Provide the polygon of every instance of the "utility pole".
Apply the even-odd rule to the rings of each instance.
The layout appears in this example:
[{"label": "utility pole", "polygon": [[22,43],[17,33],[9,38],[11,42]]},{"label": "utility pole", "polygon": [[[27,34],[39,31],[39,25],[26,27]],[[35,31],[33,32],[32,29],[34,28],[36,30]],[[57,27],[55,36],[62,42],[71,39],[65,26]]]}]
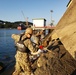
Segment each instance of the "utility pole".
[{"label": "utility pole", "polygon": [[50,10],[51,14],[51,21],[50,25],[52,26],[53,24],[52,20],[53,22],[52,17],[53,10]]}]

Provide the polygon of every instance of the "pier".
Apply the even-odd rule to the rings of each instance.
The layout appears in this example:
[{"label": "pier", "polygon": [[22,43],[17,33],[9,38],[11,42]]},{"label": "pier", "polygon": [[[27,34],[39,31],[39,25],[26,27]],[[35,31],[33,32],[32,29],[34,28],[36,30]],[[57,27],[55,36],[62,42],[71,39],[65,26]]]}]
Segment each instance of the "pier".
[{"label": "pier", "polygon": [[55,29],[55,26],[32,26],[33,30],[38,30],[38,29],[42,30],[49,29]]}]

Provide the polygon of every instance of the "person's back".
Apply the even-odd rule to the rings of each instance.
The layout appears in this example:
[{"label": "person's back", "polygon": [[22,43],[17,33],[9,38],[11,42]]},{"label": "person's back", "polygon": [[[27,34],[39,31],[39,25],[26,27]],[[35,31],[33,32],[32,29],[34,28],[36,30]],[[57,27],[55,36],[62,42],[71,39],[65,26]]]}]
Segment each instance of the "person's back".
[{"label": "person's back", "polygon": [[32,35],[31,40],[33,44],[33,46],[37,46],[35,47],[39,46],[39,38],[34,35]]}]

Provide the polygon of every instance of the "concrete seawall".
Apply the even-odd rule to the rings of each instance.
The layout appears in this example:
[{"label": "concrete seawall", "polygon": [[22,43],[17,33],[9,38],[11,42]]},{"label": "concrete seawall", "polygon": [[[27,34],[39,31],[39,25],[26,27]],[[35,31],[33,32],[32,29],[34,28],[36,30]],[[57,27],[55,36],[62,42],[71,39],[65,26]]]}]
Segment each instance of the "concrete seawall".
[{"label": "concrete seawall", "polygon": [[60,39],[66,49],[73,57],[74,58],[76,59],[76,9],[75,11],[76,7],[76,0],[70,0],[72,1],[70,5],[69,4],[69,8],[68,6],[66,11],[67,12],[65,12],[60,20],[57,25],[55,29],[54,34],[58,34],[57,35]]}]

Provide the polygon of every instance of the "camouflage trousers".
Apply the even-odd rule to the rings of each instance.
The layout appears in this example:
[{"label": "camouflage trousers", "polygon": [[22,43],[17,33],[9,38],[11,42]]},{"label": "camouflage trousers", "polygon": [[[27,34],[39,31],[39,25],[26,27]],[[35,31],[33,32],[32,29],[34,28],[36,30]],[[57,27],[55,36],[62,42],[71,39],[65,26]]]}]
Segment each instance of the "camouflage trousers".
[{"label": "camouflage trousers", "polygon": [[18,52],[15,57],[16,58],[15,71],[14,70],[13,75],[22,75],[19,73],[24,72],[24,75],[31,75],[31,66],[29,60],[28,55],[24,53]]}]

